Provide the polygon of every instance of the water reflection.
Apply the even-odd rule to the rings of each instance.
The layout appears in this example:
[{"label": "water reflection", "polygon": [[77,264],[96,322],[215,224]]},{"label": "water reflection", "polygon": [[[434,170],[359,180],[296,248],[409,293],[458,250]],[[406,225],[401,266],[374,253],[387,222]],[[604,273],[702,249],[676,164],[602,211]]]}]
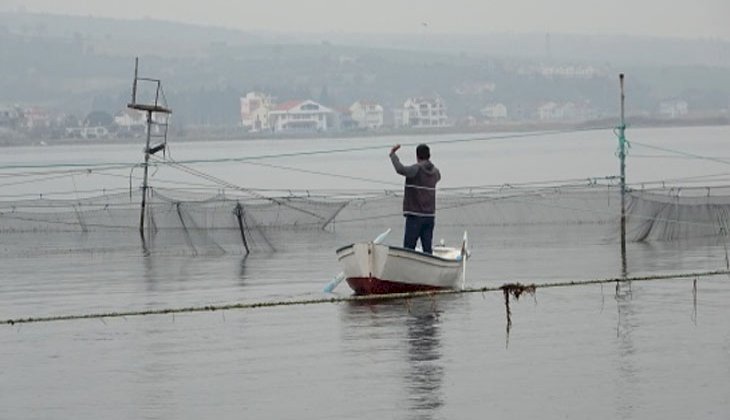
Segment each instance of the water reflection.
[{"label": "water reflection", "polygon": [[144,235],[140,235],[141,241],[142,251],[142,255],[145,257],[149,257],[151,254],[151,248],[149,242],[149,241]]},{"label": "water reflection", "polygon": [[643,271],[650,272],[685,271],[709,269],[720,269],[730,266],[726,251],[725,238],[695,238],[678,241],[649,241],[632,243],[630,251],[632,269],[630,271],[634,273]]},{"label": "water reflection", "polygon": [[367,363],[376,360],[388,360],[397,355],[394,369],[388,370],[399,372],[400,387],[395,377],[390,385],[398,387],[403,391],[403,397],[408,403],[407,418],[420,419],[438,418],[438,412],[444,404],[443,390],[444,368],[442,364],[441,323],[440,315],[442,310],[438,307],[436,301],[425,299],[415,299],[410,301],[366,302],[350,302],[344,306],[343,322],[344,342],[353,346],[346,349],[347,353],[356,358],[367,357]]},{"label": "water reflection", "polygon": [[141,259],[143,263],[143,277],[147,292],[156,292],[158,288],[158,282],[159,274],[155,262],[155,258],[149,254],[145,254]]},{"label": "water reflection", "polygon": [[631,282],[627,283],[617,283],[615,296],[618,314],[617,325],[618,379],[616,393],[616,407],[618,418],[625,419],[633,418],[638,402],[642,400],[638,384],[638,369],[635,364],[636,348],[633,339],[633,332],[637,327]]},{"label": "water reflection", "polygon": [[248,257],[250,254],[247,253],[241,258],[239,266],[239,274],[238,272],[239,283],[240,287],[245,285],[246,275],[246,261]]},{"label": "water reflection", "polygon": [[433,418],[437,409],[443,405],[442,386],[444,374],[444,367],[440,364],[441,354],[441,345],[439,312],[431,308],[420,307],[412,310],[410,316],[406,319],[408,350],[408,371],[405,378],[407,387],[409,391],[410,413],[413,419],[426,419]]}]

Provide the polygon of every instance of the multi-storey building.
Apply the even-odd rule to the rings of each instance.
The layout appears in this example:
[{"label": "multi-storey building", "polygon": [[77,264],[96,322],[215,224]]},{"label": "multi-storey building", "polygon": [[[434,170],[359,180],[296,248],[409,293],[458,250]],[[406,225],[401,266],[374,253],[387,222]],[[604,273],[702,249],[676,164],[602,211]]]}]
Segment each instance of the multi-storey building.
[{"label": "multi-storey building", "polygon": [[352,119],[357,122],[359,128],[379,129],[383,126],[384,118],[384,112],[383,108],[380,104],[370,101],[361,100],[356,102],[350,106],[349,110]]},{"label": "multi-storey building", "polygon": [[270,129],[269,122],[269,114],[273,107],[272,98],[268,95],[258,92],[249,92],[246,96],[240,98],[241,125],[244,129],[251,132],[256,132]]},{"label": "multi-storey building", "polygon": [[395,117],[396,126],[419,128],[436,127],[444,127],[448,126],[448,119],[444,102],[439,96],[428,98],[423,97],[413,98],[408,98],[401,109],[396,110]]}]

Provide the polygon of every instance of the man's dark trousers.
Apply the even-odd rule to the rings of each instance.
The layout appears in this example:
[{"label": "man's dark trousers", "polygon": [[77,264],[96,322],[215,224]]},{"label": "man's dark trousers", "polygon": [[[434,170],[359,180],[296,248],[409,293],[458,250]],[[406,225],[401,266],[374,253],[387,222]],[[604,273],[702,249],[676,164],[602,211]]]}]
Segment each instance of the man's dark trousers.
[{"label": "man's dark trousers", "polygon": [[431,216],[426,216],[406,215],[404,242],[404,248],[415,249],[418,239],[420,239],[423,252],[431,254],[432,252],[432,241],[435,222],[435,217]]}]

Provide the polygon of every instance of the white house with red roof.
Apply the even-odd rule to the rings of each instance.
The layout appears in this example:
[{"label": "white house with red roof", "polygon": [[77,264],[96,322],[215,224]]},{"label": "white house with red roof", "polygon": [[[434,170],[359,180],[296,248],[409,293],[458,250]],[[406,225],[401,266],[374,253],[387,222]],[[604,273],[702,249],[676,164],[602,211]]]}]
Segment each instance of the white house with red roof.
[{"label": "white house with red roof", "polygon": [[381,105],[372,101],[361,100],[352,104],[349,109],[350,113],[352,119],[357,122],[360,128],[378,129],[383,126],[384,116],[384,111]]},{"label": "white house with red roof", "polygon": [[334,111],[312,100],[295,100],[285,102],[276,106],[269,114],[269,125],[275,132],[294,131],[326,131],[332,126],[331,121],[334,117]]}]

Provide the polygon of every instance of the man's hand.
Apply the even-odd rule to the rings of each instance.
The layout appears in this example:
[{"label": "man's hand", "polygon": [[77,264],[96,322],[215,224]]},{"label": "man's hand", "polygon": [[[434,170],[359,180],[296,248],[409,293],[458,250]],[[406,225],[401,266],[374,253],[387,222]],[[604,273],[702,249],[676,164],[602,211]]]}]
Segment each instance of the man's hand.
[{"label": "man's hand", "polygon": [[397,152],[397,150],[399,150],[401,146],[399,143],[391,148],[390,153],[391,155]]}]

